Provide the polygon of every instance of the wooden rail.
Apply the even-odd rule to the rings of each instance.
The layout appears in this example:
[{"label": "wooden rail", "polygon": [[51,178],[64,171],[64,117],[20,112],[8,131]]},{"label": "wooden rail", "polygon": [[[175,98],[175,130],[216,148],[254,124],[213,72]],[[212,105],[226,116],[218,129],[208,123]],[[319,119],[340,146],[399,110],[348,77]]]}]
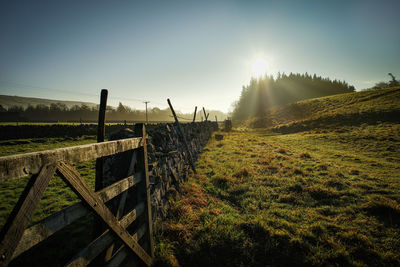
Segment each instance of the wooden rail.
[{"label": "wooden rail", "polygon": [[98,158],[138,148],[142,146],[142,138],[131,138],[129,139],[125,139],[107,142],[70,147],[23,154],[0,157],[0,183],[9,180],[20,178],[34,173],[38,173],[43,165],[48,164],[56,163],[61,161],[73,163],[88,161]]},{"label": "wooden rail", "polygon": [[[152,225],[148,174],[146,140],[146,133],[144,125],[139,125],[139,137],[79,146],[64,148],[4,157],[0,157],[0,183],[33,174],[10,215],[0,235],[0,266],[7,266],[13,259],[17,258],[24,252],[45,240],[68,225],[91,212],[108,227],[83,249],[70,259],[66,266],[86,266],[102,253],[106,251],[109,255],[104,265],[116,266],[127,260],[127,256],[136,255],[144,263],[149,266],[153,259]],[[96,192],[92,191],[74,167],[73,163],[91,160],[127,151],[134,151],[131,156],[129,172],[126,177]],[[53,214],[32,226],[27,227],[34,211],[50,181],[56,172],[78,196],[82,201]],[[123,215],[128,190],[134,188],[136,194],[143,197],[138,199],[135,207]],[[115,214],[106,206],[106,202],[113,200],[120,195],[118,212]],[[133,232],[128,232],[127,227],[140,218]],[[113,247],[114,243],[120,246],[113,254]]]}]

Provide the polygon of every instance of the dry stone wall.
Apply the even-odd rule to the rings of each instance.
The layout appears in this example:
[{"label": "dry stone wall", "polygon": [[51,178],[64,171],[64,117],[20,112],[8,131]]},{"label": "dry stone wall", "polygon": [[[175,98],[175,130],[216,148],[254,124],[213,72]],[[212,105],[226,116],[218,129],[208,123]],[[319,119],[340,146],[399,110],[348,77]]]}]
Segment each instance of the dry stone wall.
[{"label": "dry stone wall", "polygon": [[[163,218],[166,214],[168,207],[168,198],[177,194],[180,190],[180,184],[186,180],[191,168],[188,159],[187,152],[178,132],[177,126],[171,123],[148,126],[146,130],[149,137],[147,144],[148,157],[151,201],[153,221],[159,218]],[[198,158],[204,147],[214,131],[218,130],[218,124],[215,122],[206,122],[180,124],[188,145],[194,161]],[[133,131],[126,129],[110,135],[109,140],[133,137],[135,134]],[[112,168],[112,164],[106,164],[107,168]],[[115,181],[106,181],[107,185]],[[122,171],[121,178],[126,177]]]}]

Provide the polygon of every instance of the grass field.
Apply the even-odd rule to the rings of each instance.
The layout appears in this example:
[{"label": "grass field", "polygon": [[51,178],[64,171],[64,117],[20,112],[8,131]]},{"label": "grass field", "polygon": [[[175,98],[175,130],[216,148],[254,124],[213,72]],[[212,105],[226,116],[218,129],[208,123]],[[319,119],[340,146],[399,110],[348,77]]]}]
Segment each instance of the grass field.
[{"label": "grass field", "polygon": [[284,135],[260,131],[249,131],[224,133],[224,141],[211,140],[197,163],[198,174],[191,176],[183,188],[182,196],[175,200],[171,199],[172,207],[167,219],[157,223],[157,259],[159,265],[208,266],[281,266],[304,265],[322,266],[331,265],[345,266],[388,265],[400,265],[400,134],[400,125],[384,124],[378,126],[344,127],[335,132],[308,132]]},{"label": "grass field", "polygon": [[[245,125],[258,125],[264,129],[239,128],[231,133],[225,133],[222,141],[210,140],[197,162],[197,173],[190,176],[176,199],[170,199],[171,206],[167,218],[157,221],[155,229],[156,249],[156,266],[374,266],[400,266],[400,123],[395,115],[400,112],[400,88],[380,89],[303,101],[277,108],[269,113],[270,117],[250,119]],[[79,138],[46,138],[0,141],[0,156],[96,142],[95,136],[84,136]],[[55,177],[46,191],[33,218],[35,222],[77,201],[77,197],[65,185],[60,178]],[[0,184],[0,226],[2,226],[28,179],[21,179]],[[90,238],[90,231],[81,231],[91,223],[89,217],[78,225],[71,225],[60,237],[71,236]],[[94,183],[94,161],[78,164],[77,169],[92,187]],[[84,238],[80,238],[80,243],[66,244],[64,249],[72,252],[85,243]],[[57,253],[39,260],[53,266]],[[62,243],[57,239],[52,239],[48,245]],[[31,264],[17,262],[14,266]]]},{"label": "grass field", "polygon": [[[83,136],[76,138],[41,138],[0,141],[0,156],[4,156],[23,153],[32,152],[51,149],[92,143],[96,142],[96,136]],[[32,222],[36,222],[65,207],[77,202],[78,198],[76,196],[57,175],[54,176],[45,192],[33,217]],[[0,228],[3,226],[8,216],[28,181],[29,177],[21,179],[0,183]],[[94,188],[94,178],[95,168],[94,170],[95,160],[77,165],[78,170],[88,183],[88,184]]]}]

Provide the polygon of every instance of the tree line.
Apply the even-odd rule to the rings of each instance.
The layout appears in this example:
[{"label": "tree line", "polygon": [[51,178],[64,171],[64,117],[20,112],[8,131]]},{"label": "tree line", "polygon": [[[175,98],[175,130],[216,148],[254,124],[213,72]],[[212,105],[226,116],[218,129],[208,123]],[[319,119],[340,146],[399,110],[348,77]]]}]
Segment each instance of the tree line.
[{"label": "tree line", "polygon": [[[19,106],[13,106],[6,109],[0,105],[0,121],[7,122],[75,122],[97,122],[98,116],[99,106],[94,107],[90,107],[84,104],[80,105],[75,105],[69,108],[64,103],[53,103],[48,106],[41,104],[35,106],[31,105],[26,108]],[[111,122],[136,121],[146,121],[146,112],[143,110],[137,110],[133,109],[128,106],[119,103],[118,107],[107,106],[106,111],[106,120]],[[169,109],[170,108],[162,109],[155,107],[148,110],[148,117],[149,121],[172,121],[174,120]],[[225,119],[226,115],[219,111],[209,110],[210,115],[209,120],[214,120],[215,114],[220,120]],[[193,114],[178,113],[179,119],[183,122],[187,122],[192,120]],[[200,112],[198,112],[196,121],[201,121],[203,116]]]},{"label": "tree line", "polygon": [[395,77],[392,73],[388,73],[388,74],[391,78],[392,79],[388,82],[383,82],[383,81],[376,83],[374,87],[370,88],[373,89],[382,89],[391,87],[400,86],[400,83]]},{"label": "tree line", "polygon": [[242,87],[241,95],[238,101],[233,104],[232,118],[235,120],[244,120],[253,116],[261,116],[265,114],[266,110],[271,107],[307,99],[337,94],[354,92],[355,88],[344,81],[334,80],[315,75],[303,74],[298,74],[291,73],[288,75],[284,73],[280,73],[275,77],[266,75],[257,79],[253,77],[250,81],[249,85]]}]

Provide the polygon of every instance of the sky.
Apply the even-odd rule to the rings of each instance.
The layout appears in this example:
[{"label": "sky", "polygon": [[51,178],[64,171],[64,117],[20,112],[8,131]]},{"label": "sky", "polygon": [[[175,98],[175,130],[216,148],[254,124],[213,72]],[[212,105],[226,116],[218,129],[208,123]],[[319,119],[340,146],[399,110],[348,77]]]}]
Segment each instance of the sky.
[{"label": "sky", "polygon": [[279,72],[309,73],[346,81],[358,90],[371,87],[378,81],[389,81],[388,71],[400,79],[400,1],[372,1],[368,0],[356,1],[222,1],[122,1],[80,0],[22,1],[1,0],[0,5],[0,94],[67,100],[98,102],[101,88],[109,89],[109,104],[115,106],[120,102],[136,109],[144,109],[143,101],[150,101],[149,107],[167,108],[166,98],[170,98],[175,108],[183,112],[192,112],[195,106],[227,112],[232,109],[232,103],[239,99],[242,88],[250,82],[254,62],[261,59],[268,63],[267,73],[273,75]]}]

